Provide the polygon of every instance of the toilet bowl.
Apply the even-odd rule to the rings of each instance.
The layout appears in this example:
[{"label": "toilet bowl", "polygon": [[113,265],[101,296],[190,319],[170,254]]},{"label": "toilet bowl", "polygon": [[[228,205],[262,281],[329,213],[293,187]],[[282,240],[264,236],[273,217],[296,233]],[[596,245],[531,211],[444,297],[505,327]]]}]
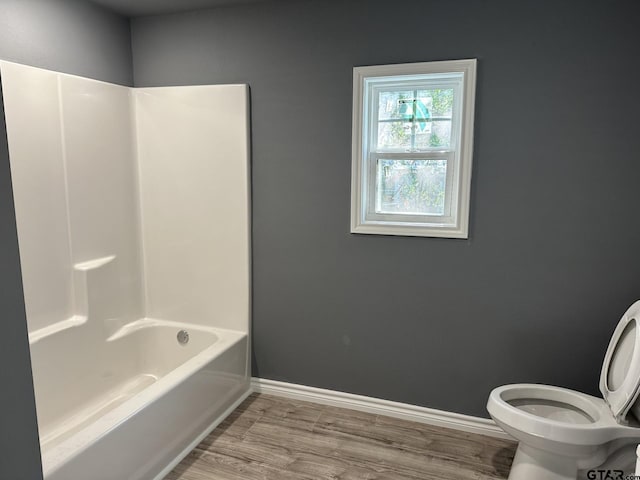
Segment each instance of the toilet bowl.
[{"label": "toilet bowl", "polygon": [[588,470],[609,470],[612,478],[633,473],[636,458],[635,450],[640,440],[640,404],[640,301],[636,301],[625,313],[613,333],[604,360],[600,378],[601,398],[560,387],[536,384],[515,384],[498,387],[491,392],[486,408],[496,423],[519,442],[508,480],[559,480],[595,478]]}]

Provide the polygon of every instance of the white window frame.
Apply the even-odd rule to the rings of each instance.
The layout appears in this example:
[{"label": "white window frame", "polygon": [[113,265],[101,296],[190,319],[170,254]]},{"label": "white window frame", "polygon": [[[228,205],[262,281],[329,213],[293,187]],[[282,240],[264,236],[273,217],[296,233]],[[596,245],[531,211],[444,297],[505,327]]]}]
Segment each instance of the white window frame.
[{"label": "white window frame", "polygon": [[[456,238],[468,238],[470,191],[472,165],[473,131],[476,82],[476,59],[359,67],[353,69],[352,179],[351,232],[361,234],[399,235]],[[420,150],[380,149],[376,147],[377,137],[377,93],[381,90],[388,91],[397,88],[410,89],[419,88],[423,89],[438,88],[439,85],[454,87],[454,100],[452,116],[451,145],[445,148],[433,147]],[[445,184],[445,203],[443,215],[423,215],[376,212],[376,168],[380,159],[414,159],[418,160],[441,159],[447,160],[447,170]]]}]

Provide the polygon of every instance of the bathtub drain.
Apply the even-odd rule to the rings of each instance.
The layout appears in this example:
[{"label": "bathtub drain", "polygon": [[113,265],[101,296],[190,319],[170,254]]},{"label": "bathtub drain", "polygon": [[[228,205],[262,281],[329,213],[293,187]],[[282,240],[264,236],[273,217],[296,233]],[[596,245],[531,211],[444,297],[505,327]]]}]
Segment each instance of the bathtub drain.
[{"label": "bathtub drain", "polygon": [[177,335],[177,339],[179,344],[183,345],[187,344],[189,341],[189,333],[185,330],[180,330]]}]

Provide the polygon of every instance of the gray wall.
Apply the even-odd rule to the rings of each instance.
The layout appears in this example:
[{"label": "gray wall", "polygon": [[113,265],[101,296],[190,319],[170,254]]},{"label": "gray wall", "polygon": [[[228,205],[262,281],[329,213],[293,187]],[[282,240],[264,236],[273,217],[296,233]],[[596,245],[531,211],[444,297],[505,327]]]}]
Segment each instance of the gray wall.
[{"label": "gray wall", "polygon": [[27,333],[26,317],[24,305],[11,181],[2,92],[0,85],[0,264],[2,268],[0,272],[0,306],[2,313],[2,340],[0,346],[0,383],[2,390],[0,397],[0,462],[0,479],[31,480],[41,478],[40,457]]},{"label": "gray wall", "polygon": [[[16,62],[123,84],[131,84],[132,77],[129,26],[129,21],[82,1],[68,0],[0,0],[0,58]],[[40,457],[22,288],[5,125],[4,111],[0,94],[0,266],[0,306],[2,313],[2,341],[0,345],[0,383],[2,390],[0,398],[0,479],[23,480],[36,480],[41,477]]]},{"label": "gray wall", "polygon": [[[596,393],[601,363],[610,335],[624,310],[640,296],[640,197],[639,193],[640,65],[636,60],[640,43],[640,10],[636,1],[397,0],[356,0],[348,1],[298,1],[234,6],[186,14],[132,19],[134,83],[139,86],[246,82],[251,85],[253,142],[254,375],[484,416],[487,395],[494,386],[510,382],[544,382]],[[461,58],[479,59],[470,239],[462,240],[353,235],[349,233],[352,66]]]},{"label": "gray wall", "polygon": [[129,20],[84,0],[0,0],[0,59],[131,86],[132,80],[130,34]]}]

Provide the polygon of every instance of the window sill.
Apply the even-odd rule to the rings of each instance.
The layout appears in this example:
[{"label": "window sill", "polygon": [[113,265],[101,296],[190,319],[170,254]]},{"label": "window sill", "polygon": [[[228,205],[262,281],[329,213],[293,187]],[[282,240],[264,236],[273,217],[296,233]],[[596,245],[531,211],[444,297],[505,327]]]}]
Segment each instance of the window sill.
[{"label": "window sill", "polygon": [[459,238],[464,239],[468,238],[468,230],[467,226],[444,224],[426,223],[415,223],[377,222],[370,222],[351,225],[351,233],[358,234],[390,235],[399,236],[414,236],[425,237],[448,238]]}]

